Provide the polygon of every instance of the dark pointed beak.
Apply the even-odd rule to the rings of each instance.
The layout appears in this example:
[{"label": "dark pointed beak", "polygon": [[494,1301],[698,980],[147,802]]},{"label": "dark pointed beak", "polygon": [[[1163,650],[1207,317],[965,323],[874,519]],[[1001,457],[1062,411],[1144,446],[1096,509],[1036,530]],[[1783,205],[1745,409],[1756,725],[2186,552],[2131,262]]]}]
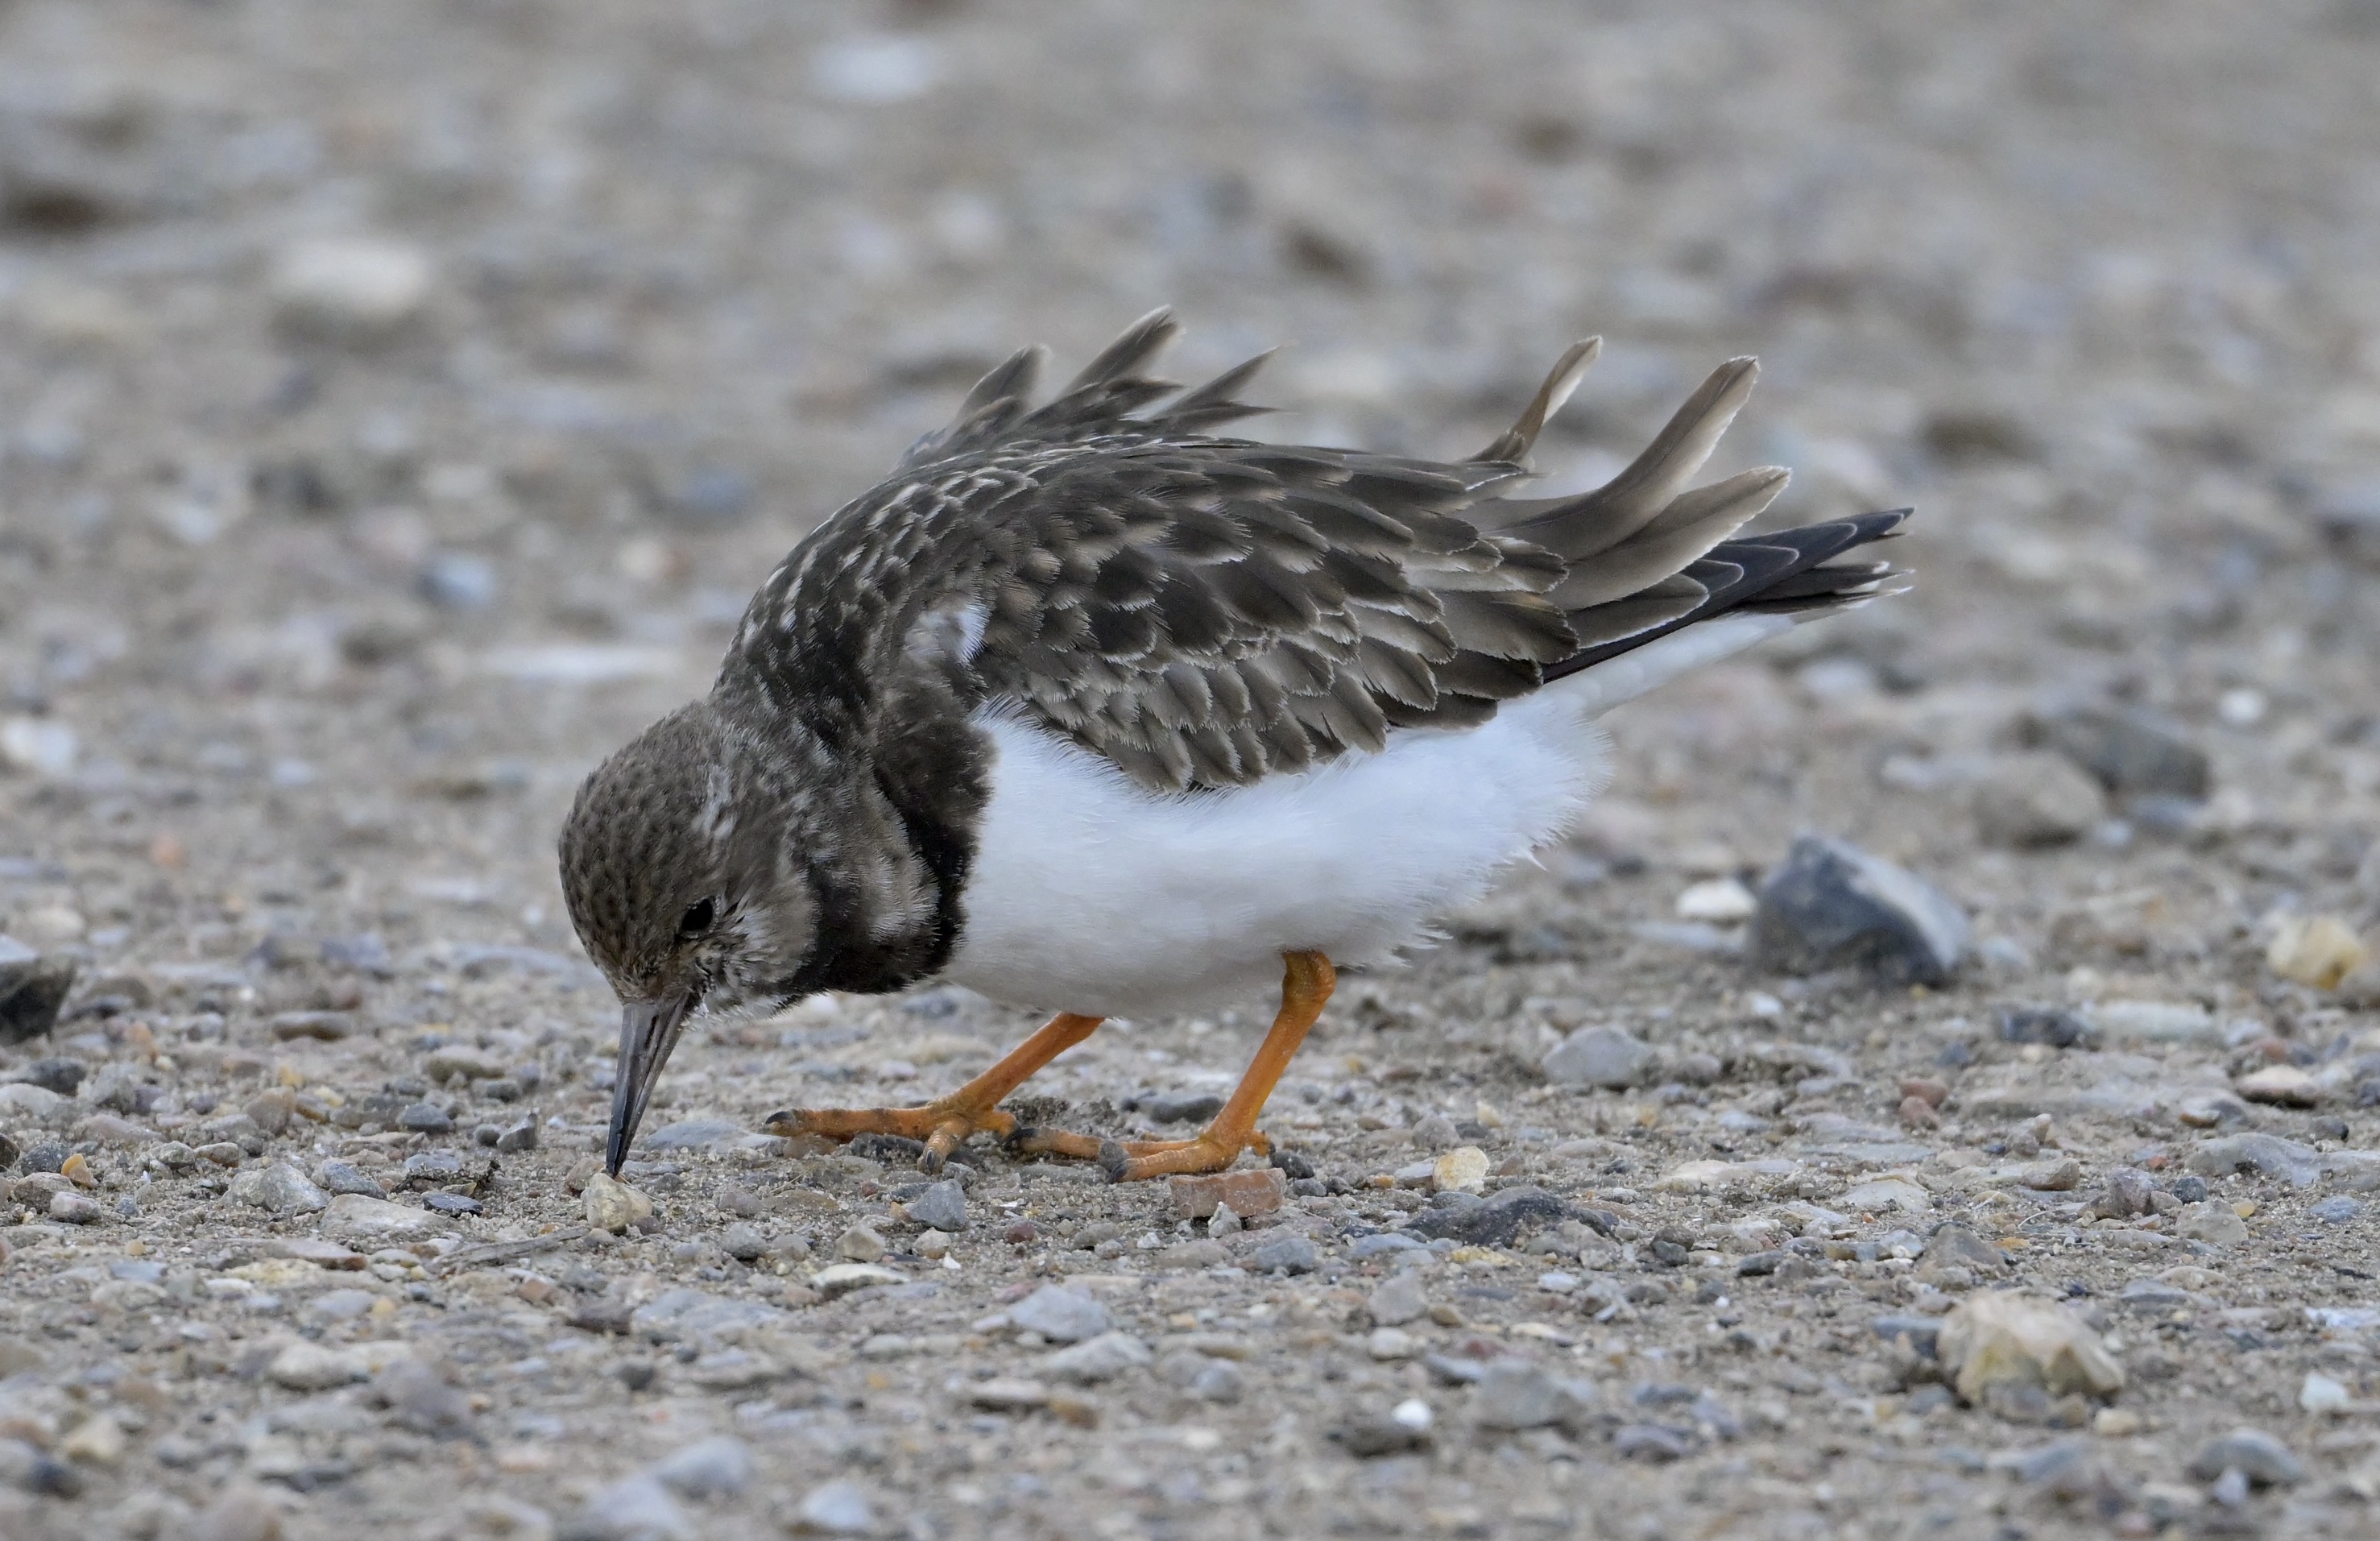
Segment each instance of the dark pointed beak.
[{"label": "dark pointed beak", "polygon": [[616,1178],[640,1124],[663,1066],[673,1050],[692,1002],[690,997],[681,994],[649,1001],[633,1001],[625,1004],[606,1155],[607,1171]]}]

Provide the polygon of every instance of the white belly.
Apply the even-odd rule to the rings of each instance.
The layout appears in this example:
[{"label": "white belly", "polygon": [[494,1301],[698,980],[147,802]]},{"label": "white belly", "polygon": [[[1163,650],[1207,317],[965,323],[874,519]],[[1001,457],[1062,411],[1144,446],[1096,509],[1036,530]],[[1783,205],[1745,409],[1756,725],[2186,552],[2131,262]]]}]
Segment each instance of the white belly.
[{"label": "white belly", "polygon": [[1279,985],[1283,951],[1317,949],[1342,965],[1380,962],[1420,937],[1432,916],[1479,894],[1497,869],[1560,831],[1598,786],[1603,773],[1600,736],[1551,692],[1509,706],[1488,723],[1465,733],[1402,732],[1380,755],[1357,755],[1250,787],[1162,797],[1137,788],[1104,760],[1036,728],[994,716],[984,721],[998,753],[966,898],[966,924],[947,977],[1010,1003],[1094,1014],[1152,1015],[1238,995],[1257,1008]]},{"label": "white belly", "polygon": [[1339,965],[1379,964],[1425,937],[1431,918],[1482,894],[1499,869],[1563,831],[1608,777],[1606,742],[1591,718],[1672,675],[1786,628],[1781,617],[1741,616],[1696,625],[1504,706],[1488,724],[1463,732],[1401,731],[1379,755],[1350,754],[1324,766],[1236,789],[1166,796],[1141,790],[1102,758],[994,710],[978,718],[998,750],[965,901],[965,928],[945,977],[1010,1004],[1099,1015],[1153,1015],[1233,999],[1262,1008],[1279,987],[1283,951],[1318,949]]}]

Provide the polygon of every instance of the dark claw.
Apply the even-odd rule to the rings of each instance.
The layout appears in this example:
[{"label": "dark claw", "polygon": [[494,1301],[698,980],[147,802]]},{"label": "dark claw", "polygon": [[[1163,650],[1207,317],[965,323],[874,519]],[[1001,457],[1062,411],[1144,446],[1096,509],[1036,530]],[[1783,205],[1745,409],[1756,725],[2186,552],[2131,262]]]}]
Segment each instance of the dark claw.
[{"label": "dark claw", "polygon": [[923,1173],[929,1175],[939,1175],[944,1168],[944,1159],[929,1143],[917,1158],[917,1168]]},{"label": "dark claw", "polygon": [[1099,1165],[1111,1183],[1120,1183],[1126,1180],[1129,1168],[1130,1158],[1121,1144],[1112,1139],[1103,1139],[1100,1144],[1098,1159]]},{"label": "dark claw", "polygon": [[1041,1132],[1038,1126],[1019,1124],[999,1141],[1002,1147],[1014,1150],[1039,1135]]}]

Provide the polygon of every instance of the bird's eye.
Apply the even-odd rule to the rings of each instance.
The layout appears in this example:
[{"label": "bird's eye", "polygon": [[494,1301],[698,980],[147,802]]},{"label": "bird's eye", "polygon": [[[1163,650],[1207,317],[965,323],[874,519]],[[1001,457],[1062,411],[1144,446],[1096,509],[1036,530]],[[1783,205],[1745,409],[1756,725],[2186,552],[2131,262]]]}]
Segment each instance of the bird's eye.
[{"label": "bird's eye", "polygon": [[706,897],[687,908],[681,919],[678,930],[680,937],[689,939],[699,937],[710,929],[715,918],[715,904],[711,898]]}]

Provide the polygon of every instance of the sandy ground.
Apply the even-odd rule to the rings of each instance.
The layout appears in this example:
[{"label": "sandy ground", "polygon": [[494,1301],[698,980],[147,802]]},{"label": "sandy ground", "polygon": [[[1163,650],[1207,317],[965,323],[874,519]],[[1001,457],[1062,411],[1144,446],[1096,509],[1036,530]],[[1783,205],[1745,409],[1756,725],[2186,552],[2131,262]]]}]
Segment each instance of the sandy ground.
[{"label": "sandy ground", "polygon": [[[0,933],[81,967],[67,1022],[0,1054],[9,1156],[0,1296],[0,1531],[13,1537],[1234,1536],[2340,1535],[2380,1526],[2373,1181],[2375,989],[2292,983],[2266,956],[2298,916],[2371,935],[2380,824],[2380,10],[2365,0],[2250,6],[999,5],[73,3],[14,0],[0,35]],[[1155,303],[1182,308],[1184,375],[1289,342],[1263,385],[1269,436],[1463,454],[1500,427],[1564,342],[1600,332],[1607,354],[1537,457],[1556,488],[1608,475],[1714,362],[1757,352],[1765,382],[1717,466],[1793,465],[1783,517],[1914,503],[1917,590],[1621,711],[1613,789],[1581,836],[1468,914],[1412,972],[1349,981],[1269,1122],[1317,1177],[1236,1235],[1180,1219],[1167,1191],[973,1150],[965,1232],[922,1235],[920,1178],[893,1154],[787,1153],[743,1132],[777,1106],[912,1100],[986,1064],[1030,1019],[956,993],[811,1002],[771,1023],[692,1035],[629,1175],[660,1207],[650,1230],[578,1236],[616,1026],[561,913],[552,843],[572,787],[599,755],[703,686],[747,592],[788,544],[943,418],[975,372],[1026,340],[1076,360]],[[1973,915],[1970,956],[1938,989],[1788,978],[1747,962],[1730,905],[1808,829],[1901,863]],[[1148,1123],[1147,1097],[1226,1089],[1270,1003],[1232,1015],[1113,1025],[1035,1084],[1085,1127]],[[1960,1395],[1922,1350],[1986,1289],[2022,1289],[2121,1371],[2121,1389]],[[2211,781],[2127,801],[2080,773],[2044,725],[2074,707],[2151,711]],[[1567,1217],[1430,1251],[1365,1239],[1462,1207],[1403,1171],[1465,1149]],[[1617,1087],[1549,1082],[1547,1051],[1588,1029],[1623,1029]],[[892,1277],[839,1295],[825,1268],[876,1250]]]}]

